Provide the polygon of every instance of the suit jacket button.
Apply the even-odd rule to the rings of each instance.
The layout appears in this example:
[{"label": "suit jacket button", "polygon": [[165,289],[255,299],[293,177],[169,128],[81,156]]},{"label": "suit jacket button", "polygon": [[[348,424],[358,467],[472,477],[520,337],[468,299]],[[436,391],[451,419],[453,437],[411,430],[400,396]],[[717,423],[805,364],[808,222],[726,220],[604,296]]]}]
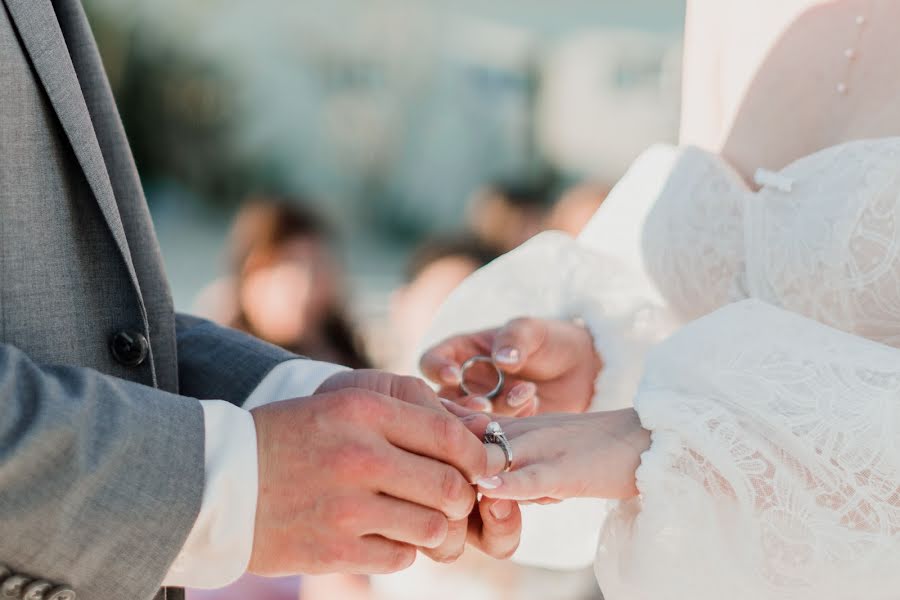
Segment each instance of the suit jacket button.
[{"label": "suit jacket button", "polygon": [[36,580],[25,587],[21,599],[24,600],[45,600],[45,593],[53,587],[53,584],[42,580]]},{"label": "suit jacket button", "polygon": [[43,600],[76,600],[76,594],[73,589],[67,586],[58,586],[52,590],[45,596]]},{"label": "suit jacket button", "polygon": [[117,333],[110,339],[110,349],[112,354],[116,361],[125,366],[134,367],[141,365],[146,359],[149,352],[149,344],[146,337],[143,334],[133,331],[124,330]]},{"label": "suit jacket button", "polygon": [[18,574],[13,574],[6,578],[0,585],[0,598],[6,599],[9,598],[20,600],[24,589],[32,579],[28,577]]}]

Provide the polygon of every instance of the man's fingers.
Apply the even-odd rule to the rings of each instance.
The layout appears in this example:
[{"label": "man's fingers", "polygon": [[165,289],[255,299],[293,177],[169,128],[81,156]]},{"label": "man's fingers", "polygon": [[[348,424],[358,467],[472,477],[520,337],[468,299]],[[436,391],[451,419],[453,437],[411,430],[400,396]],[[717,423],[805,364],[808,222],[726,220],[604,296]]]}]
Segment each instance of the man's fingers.
[{"label": "man's fingers", "polygon": [[441,404],[452,414],[460,418],[462,418],[481,413],[483,411],[477,411],[470,409],[455,401],[441,397]]},{"label": "man's fingers", "polygon": [[355,522],[356,528],[361,535],[379,535],[387,539],[425,548],[438,548],[447,541],[449,526],[448,518],[441,512],[399,499],[376,494],[367,504],[351,508],[352,513],[344,517]]},{"label": "man's fingers", "polygon": [[345,562],[348,566],[341,571],[359,574],[385,574],[392,573],[406,569],[414,563],[417,555],[417,548],[412,545],[394,541],[377,535],[372,535],[361,538],[352,551],[347,552]]},{"label": "man's fingers", "polygon": [[[464,518],[469,514],[476,498],[474,489],[469,481],[454,467],[436,460],[393,448],[391,459],[385,463],[386,467],[383,473],[378,474],[378,481],[374,482],[381,493],[439,511],[451,519],[457,520]],[[417,545],[428,546],[422,543]]]},{"label": "man's fingers", "polygon": [[472,434],[457,417],[445,411],[440,412],[394,401],[392,409],[382,420],[383,431],[387,439],[394,445],[407,451],[451,465],[471,481],[484,474],[485,464],[485,455],[480,438]]},{"label": "man's fingers", "polygon": [[520,509],[516,503],[506,500],[496,500],[484,497],[478,504],[478,509],[469,520],[468,537],[469,543],[494,558],[503,559],[509,558],[515,551],[519,544],[522,523]]},{"label": "man's fingers", "polygon": [[455,562],[464,552],[466,542],[468,526],[468,518],[459,520],[449,521],[449,525],[448,532],[444,541],[440,546],[433,548],[423,548],[421,551],[434,561],[445,563]]},{"label": "man's fingers", "polygon": [[443,412],[443,408],[438,397],[430,385],[420,378],[405,376],[392,376],[390,382],[390,389],[388,395],[404,402],[415,405]]}]

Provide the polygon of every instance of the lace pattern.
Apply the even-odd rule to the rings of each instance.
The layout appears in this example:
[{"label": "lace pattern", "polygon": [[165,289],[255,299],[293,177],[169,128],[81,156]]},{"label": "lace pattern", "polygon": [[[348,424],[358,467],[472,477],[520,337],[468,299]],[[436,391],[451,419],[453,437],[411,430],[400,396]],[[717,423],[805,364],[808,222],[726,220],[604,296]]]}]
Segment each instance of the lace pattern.
[{"label": "lace pattern", "polygon": [[689,325],[652,352],[635,404],[645,425],[653,431],[653,442],[637,474],[642,498],[620,506],[607,520],[595,568],[607,598],[792,598],[796,599],[897,598],[900,593],[900,356],[900,351],[856,337],[751,299],[723,309]]},{"label": "lace pattern", "polygon": [[[452,296],[438,316],[430,340],[499,323],[517,316],[582,317],[590,326],[608,367],[599,382],[594,408],[611,408],[631,400],[654,439],[637,474],[641,497],[618,505],[607,515],[595,566],[607,600],[759,598],[823,599],[900,599],[900,346],[900,137],[850,142],[804,157],[774,174],[791,185],[751,190],[723,159],[695,148],[655,147],[639,158],[576,242],[554,234],[542,236],[473,276]],[[586,525],[579,530],[545,530],[546,538],[592,532]],[[659,346],[656,342],[681,325],[680,331]],[[636,395],[640,364],[646,367]]]}]

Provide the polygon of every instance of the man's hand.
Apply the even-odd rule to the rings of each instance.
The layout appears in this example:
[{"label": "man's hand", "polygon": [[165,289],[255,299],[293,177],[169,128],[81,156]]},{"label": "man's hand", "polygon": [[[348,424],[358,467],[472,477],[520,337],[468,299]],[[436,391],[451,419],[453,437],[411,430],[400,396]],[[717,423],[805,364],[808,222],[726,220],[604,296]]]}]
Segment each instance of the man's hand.
[{"label": "man's hand", "polygon": [[[521,514],[517,503],[505,500],[496,500],[485,498],[474,508],[468,518],[459,520],[449,520],[448,532],[444,543],[434,548],[420,547],[421,551],[434,560],[441,562],[453,562],[463,554],[467,542],[493,558],[508,558],[518,546],[521,529]],[[357,370],[336,374],[322,384],[316,393],[330,392],[348,388],[359,388],[394,397],[402,401],[446,413],[445,408],[428,384],[418,378],[396,375],[378,370]]]},{"label": "man's hand", "polygon": [[[473,508],[476,496],[470,483],[485,472],[485,450],[478,437],[470,433],[459,419],[445,411],[428,386],[419,380],[370,371],[336,375],[327,381],[316,396],[266,405],[252,411],[258,435],[260,483],[251,571],[262,574],[346,572],[381,573],[403,569],[413,563],[418,546],[440,559],[452,558],[460,552],[459,532]],[[513,534],[487,535],[495,547],[497,538],[518,540],[518,510],[501,522],[515,525]],[[364,384],[376,391],[359,389]]]},{"label": "man's hand", "polygon": [[[431,348],[423,355],[420,365],[424,375],[442,387],[439,392],[443,397],[455,400],[467,408],[512,416],[529,416],[537,413],[582,412],[588,408],[594,391],[594,384],[602,368],[602,360],[596,353],[591,335],[586,329],[568,321],[527,318],[520,318],[510,322],[503,327],[452,337]],[[460,367],[469,357],[488,354],[506,375],[506,384],[492,403],[479,396],[465,396],[460,389]],[[489,390],[497,380],[491,369],[473,369],[467,376],[467,381]]]}]

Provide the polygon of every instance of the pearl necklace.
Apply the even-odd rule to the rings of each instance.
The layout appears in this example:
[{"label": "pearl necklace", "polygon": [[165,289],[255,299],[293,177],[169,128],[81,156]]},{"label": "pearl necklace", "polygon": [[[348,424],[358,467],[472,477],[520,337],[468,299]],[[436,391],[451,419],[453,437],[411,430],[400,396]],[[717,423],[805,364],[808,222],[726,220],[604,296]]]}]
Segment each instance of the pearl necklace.
[{"label": "pearl necklace", "polygon": [[843,79],[836,84],[835,89],[838,95],[846,96],[849,91],[848,82],[850,78],[853,66],[856,61],[858,54],[857,49],[860,43],[869,20],[867,14],[871,13],[871,0],[870,0],[866,14],[860,14],[855,17],[855,29],[856,35],[853,44],[845,49],[843,53],[846,63],[844,75]]}]

